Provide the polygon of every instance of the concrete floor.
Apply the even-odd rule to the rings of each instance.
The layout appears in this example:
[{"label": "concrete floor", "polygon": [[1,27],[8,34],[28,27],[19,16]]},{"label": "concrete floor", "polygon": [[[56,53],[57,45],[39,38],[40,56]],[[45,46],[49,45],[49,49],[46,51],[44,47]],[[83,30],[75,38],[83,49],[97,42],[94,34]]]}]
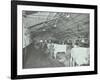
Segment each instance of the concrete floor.
[{"label": "concrete floor", "polygon": [[[56,60],[55,59],[51,59],[49,55],[46,53],[45,53],[43,49],[38,49],[34,48],[34,45],[32,44],[28,46],[23,49],[23,66],[24,70],[26,68],[41,68],[54,67],[64,67],[64,65],[60,63]],[[26,55],[25,56],[25,54],[26,54]]]}]

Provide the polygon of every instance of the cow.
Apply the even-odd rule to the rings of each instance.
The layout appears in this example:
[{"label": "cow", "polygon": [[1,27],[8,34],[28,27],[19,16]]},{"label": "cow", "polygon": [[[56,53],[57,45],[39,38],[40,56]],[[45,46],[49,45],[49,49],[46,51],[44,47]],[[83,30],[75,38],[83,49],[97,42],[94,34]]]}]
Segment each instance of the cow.
[{"label": "cow", "polygon": [[63,44],[54,44],[54,57],[56,60],[56,56],[58,52],[64,52],[66,55],[66,50],[67,46]]},{"label": "cow", "polygon": [[89,56],[90,56],[89,52],[89,48],[81,47],[75,47],[71,49],[71,57],[73,62],[73,66],[75,66],[75,64],[80,66],[83,65],[88,65],[89,63]]}]

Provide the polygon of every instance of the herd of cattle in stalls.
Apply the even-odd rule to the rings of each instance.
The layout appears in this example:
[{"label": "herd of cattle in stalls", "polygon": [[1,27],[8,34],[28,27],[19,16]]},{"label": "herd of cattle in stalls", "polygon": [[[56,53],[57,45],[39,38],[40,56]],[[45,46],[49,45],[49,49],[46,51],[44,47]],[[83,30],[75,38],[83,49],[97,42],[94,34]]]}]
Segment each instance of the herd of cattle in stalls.
[{"label": "herd of cattle in stalls", "polygon": [[90,57],[89,48],[89,44],[88,39],[85,39],[84,37],[84,39],[72,41],[71,40],[69,44],[68,41],[64,41],[50,40],[44,40],[34,41],[34,47],[37,49],[43,49],[44,53],[46,54],[51,58],[58,61],[58,62],[63,63],[66,67],[77,66],[89,66],[90,64]]},{"label": "herd of cattle in stalls", "polygon": [[[30,55],[31,51],[32,48],[33,50],[32,52],[34,57],[37,54],[38,54],[40,61],[39,62],[37,58],[34,59],[30,59],[28,63],[29,64],[36,63],[35,60],[36,59],[38,65],[40,62],[42,65],[41,61],[45,63],[43,64],[46,64],[45,61],[46,60],[44,55],[40,55],[42,54],[46,54],[50,59],[50,61],[55,61],[54,60],[59,62],[56,63],[60,63],[66,66],[66,67],[81,66],[89,66],[90,64],[90,54],[89,49],[90,45],[89,41],[89,14],[77,13],[59,12],[54,12],[36,11],[23,11],[23,47],[25,50],[26,51],[24,55]],[[32,45],[30,49],[28,50],[26,46],[30,47],[30,46],[32,42]],[[40,51],[39,54],[37,53],[39,52],[35,52],[35,50],[36,48],[36,51]],[[44,61],[41,59],[45,59]],[[49,61],[47,62],[48,64],[49,62]],[[33,46],[34,43],[34,48]]]}]

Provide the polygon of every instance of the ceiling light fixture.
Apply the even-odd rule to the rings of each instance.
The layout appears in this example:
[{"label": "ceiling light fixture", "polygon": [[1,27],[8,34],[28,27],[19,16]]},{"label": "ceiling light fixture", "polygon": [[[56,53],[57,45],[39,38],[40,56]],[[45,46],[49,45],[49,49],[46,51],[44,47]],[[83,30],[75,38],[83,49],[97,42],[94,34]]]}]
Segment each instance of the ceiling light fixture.
[{"label": "ceiling light fixture", "polygon": [[55,23],[54,27],[57,27]]},{"label": "ceiling light fixture", "polygon": [[70,14],[66,14],[66,17],[69,18],[70,16]]},{"label": "ceiling light fixture", "polygon": [[46,31],[46,29],[41,30],[44,31]]}]

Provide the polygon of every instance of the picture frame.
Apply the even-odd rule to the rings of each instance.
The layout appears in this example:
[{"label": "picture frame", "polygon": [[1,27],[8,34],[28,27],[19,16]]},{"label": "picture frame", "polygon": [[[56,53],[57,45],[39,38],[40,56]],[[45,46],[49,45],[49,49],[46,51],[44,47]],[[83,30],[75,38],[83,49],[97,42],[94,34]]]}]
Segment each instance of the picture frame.
[{"label": "picture frame", "polygon": [[[97,5],[91,5],[79,4],[75,4],[55,3],[43,2],[25,1],[11,1],[11,79],[18,79],[35,78],[52,77],[69,76],[84,75],[97,74],[97,42]],[[80,13],[84,14],[87,13],[91,16],[87,19],[89,19],[90,37],[90,54],[91,52],[90,61],[90,65],[87,67],[79,67],[63,68],[65,67],[57,68],[40,68],[24,69],[23,66],[23,55],[22,57],[23,51],[23,20],[23,16],[26,17],[28,17],[23,13],[26,11],[28,15],[28,11],[30,12],[35,11],[39,12],[40,10],[40,13],[44,11],[50,12],[58,12],[58,13],[62,12],[75,13],[77,14]],[[33,21],[32,23],[34,23]],[[30,22],[29,24],[31,24]],[[27,24],[28,26],[28,23]]]}]

